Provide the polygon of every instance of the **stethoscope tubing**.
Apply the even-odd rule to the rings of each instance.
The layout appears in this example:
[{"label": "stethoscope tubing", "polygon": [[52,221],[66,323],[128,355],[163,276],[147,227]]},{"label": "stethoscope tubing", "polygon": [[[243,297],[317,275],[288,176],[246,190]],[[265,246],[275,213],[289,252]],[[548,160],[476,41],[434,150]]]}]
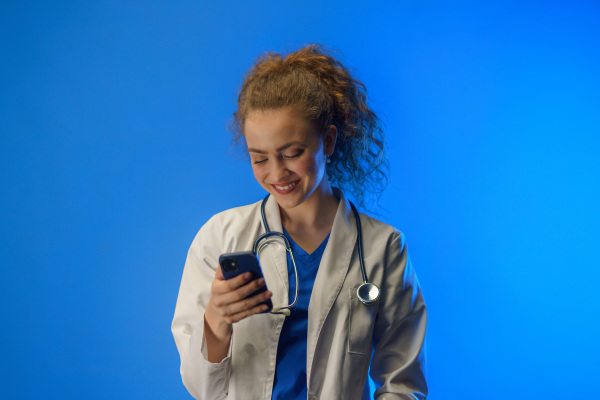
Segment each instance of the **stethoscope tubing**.
[{"label": "stethoscope tubing", "polygon": [[[256,239],[253,248],[253,252],[258,256],[264,247],[270,243],[278,242],[269,238],[274,236],[283,240],[285,244],[286,250],[290,255],[292,260],[296,282],[295,289],[295,296],[293,302],[288,305],[275,308],[271,313],[283,313],[289,316],[289,309],[295,305],[298,299],[299,290],[298,273],[294,255],[289,240],[283,233],[271,231],[268,224],[265,213],[265,206],[270,194],[263,199],[260,209],[262,222],[266,231]],[[369,305],[377,301],[381,290],[374,283],[369,283],[364,262],[364,258],[362,240],[362,227],[359,213],[353,203],[349,202],[352,210],[355,217],[357,233],[357,248],[361,273],[363,282],[356,291],[358,299],[365,305]]]},{"label": "stethoscope tubing", "polygon": [[[295,287],[295,294],[293,302],[286,306],[281,306],[276,308],[272,313],[279,313],[280,310],[292,308],[297,302],[299,294],[298,273],[295,260],[294,254],[292,250],[291,245],[287,237],[283,234],[279,232],[274,232],[267,229],[267,232],[259,236],[256,240],[253,247],[253,252],[258,256],[264,247],[270,243],[279,243],[275,240],[270,240],[267,238],[274,236],[281,238],[285,244],[286,250],[290,255],[292,260],[296,284]],[[262,221],[266,223],[266,218]],[[261,212],[265,211],[261,209]],[[264,225],[267,227],[269,225]]]},{"label": "stethoscope tubing", "polygon": [[356,208],[352,202],[349,202],[353,212],[355,219],[357,227],[357,244],[359,259],[360,267],[363,280],[363,283],[368,283],[368,279],[366,273],[366,269],[364,265],[364,261],[362,241],[362,227],[361,223],[360,216]]}]

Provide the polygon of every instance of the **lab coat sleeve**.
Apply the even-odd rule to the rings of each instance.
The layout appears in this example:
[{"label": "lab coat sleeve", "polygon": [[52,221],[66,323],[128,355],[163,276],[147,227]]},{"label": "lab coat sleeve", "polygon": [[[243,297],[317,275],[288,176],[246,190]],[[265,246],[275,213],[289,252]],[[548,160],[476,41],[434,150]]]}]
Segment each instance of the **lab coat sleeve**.
[{"label": "lab coat sleeve", "polygon": [[373,355],[370,374],[377,388],[374,395],[376,400],[405,399],[425,399],[428,391],[425,376],[425,337],[427,318],[427,313],[420,287],[409,258],[404,237],[400,232],[390,236],[385,264],[385,273],[379,314],[375,323]]},{"label": "lab coat sleeve", "polygon": [[181,360],[181,366],[180,370],[183,383],[194,398],[213,400],[227,398],[229,378],[231,369],[231,343],[228,356],[220,363],[210,363],[207,358],[206,342],[204,332],[204,315],[210,296],[210,289],[218,263],[218,259],[221,248],[221,235],[218,217],[213,217],[201,229],[196,236],[189,250],[184,269],[172,325],[172,331]]}]

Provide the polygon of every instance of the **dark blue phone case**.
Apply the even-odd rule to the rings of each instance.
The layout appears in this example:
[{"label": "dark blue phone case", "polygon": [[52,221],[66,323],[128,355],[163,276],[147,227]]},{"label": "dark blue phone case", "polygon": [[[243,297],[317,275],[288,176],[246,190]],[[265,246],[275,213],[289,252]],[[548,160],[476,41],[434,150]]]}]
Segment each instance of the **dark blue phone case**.
[{"label": "dark blue phone case", "polygon": [[[255,253],[249,251],[247,252],[241,252],[222,254],[219,258],[219,263],[225,279],[230,279],[243,273],[250,272],[252,275],[252,281],[263,277],[262,271],[260,267],[258,259]],[[248,296],[250,297],[263,292],[267,290],[266,284]],[[260,304],[266,304],[269,308],[263,312],[268,312],[272,310],[273,306],[271,299],[269,299]]]}]

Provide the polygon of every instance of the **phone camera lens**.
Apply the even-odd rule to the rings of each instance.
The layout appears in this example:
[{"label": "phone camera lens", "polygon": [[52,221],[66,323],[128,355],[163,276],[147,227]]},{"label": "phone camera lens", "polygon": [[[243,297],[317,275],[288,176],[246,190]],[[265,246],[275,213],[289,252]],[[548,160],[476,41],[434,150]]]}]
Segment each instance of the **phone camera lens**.
[{"label": "phone camera lens", "polygon": [[238,267],[236,261],[233,259],[227,259],[223,261],[223,265],[222,266],[223,270],[227,272],[232,272],[237,271]]}]

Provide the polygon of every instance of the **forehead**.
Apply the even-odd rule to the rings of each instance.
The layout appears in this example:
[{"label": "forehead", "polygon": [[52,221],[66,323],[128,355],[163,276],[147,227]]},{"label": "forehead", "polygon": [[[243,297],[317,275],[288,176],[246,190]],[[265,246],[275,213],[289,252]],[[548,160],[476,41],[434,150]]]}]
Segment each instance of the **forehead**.
[{"label": "forehead", "polygon": [[293,107],[282,107],[284,108],[251,111],[246,118],[244,124],[244,134],[248,147],[277,147],[290,141],[310,142],[319,138],[316,124],[306,118],[300,111]]}]

